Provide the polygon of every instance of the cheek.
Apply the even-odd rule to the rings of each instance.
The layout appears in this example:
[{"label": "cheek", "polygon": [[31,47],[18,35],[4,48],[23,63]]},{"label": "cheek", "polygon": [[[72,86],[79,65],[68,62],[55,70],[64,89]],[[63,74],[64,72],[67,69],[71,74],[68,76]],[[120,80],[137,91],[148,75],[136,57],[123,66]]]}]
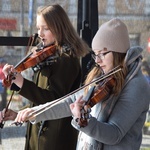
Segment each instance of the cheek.
[{"label": "cheek", "polygon": [[113,63],[113,57],[110,57],[107,61],[107,68],[108,70],[112,70],[114,68]]},{"label": "cheek", "polygon": [[113,63],[110,63],[109,68],[109,70],[112,70],[114,68]]},{"label": "cheek", "polygon": [[47,35],[47,37],[50,41],[54,41],[54,37],[52,33],[50,31]]}]

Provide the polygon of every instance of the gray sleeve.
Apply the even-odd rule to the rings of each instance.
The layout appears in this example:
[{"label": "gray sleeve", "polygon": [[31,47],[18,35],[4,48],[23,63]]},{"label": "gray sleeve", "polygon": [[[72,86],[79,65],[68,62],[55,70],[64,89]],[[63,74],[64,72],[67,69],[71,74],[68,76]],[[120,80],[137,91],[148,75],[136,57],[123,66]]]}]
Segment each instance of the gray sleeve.
[{"label": "gray sleeve", "polygon": [[76,93],[71,95],[68,97],[61,100],[58,100],[60,99],[51,102],[45,103],[47,104],[37,106],[32,108],[34,111],[38,111],[37,110],[42,108],[45,107],[44,111],[38,115],[36,117],[34,121],[32,121],[30,122],[34,124],[41,121],[50,120],[58,119],[67,117],[72,116],[72,114],[70,108],[70,104],[74,102],[78,97],[82,95],[82,92],[80,91]]},{"label": "gray sleeve", "polygon": [[[142,88],[146,86],[143,83],[137,84],[137,80],[133,80],[122,92],[122,93],[109,118],[107,122],[103,122],[99,121],[93,116],[89,121],[87,126],[83,128],[79,128],[78,124],[73,120],[72,121],[72,125],[77,129],[83,132],[89,136],[100,142],[111,145],[119,143],[125,135],[126,136],[130,131],[130,134],[135,133],[133,134],[138,133],[140,132],[145,120],[146,112],[148,110],[149,102],[148,97],[150,97],[148,90],[150,90],[150,87],[144,88],[144,92]],[[142,95],[141,93],[142,90]]]}]

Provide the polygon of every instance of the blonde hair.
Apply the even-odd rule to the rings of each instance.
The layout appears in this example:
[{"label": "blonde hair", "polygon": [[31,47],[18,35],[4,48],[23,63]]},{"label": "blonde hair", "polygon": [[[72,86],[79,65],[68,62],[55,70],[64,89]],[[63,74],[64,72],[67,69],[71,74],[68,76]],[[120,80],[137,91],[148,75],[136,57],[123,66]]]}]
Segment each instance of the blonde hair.
[{"label": "blonde hair", "polygon": [[82,57],[86,55],[89,51],[90,49],[86,43],[80,38],[78,34],[75,30],[69,19],[69,18],[64,10],[60,5],[56,4],[47,6],[39,7],[37,11],[37,15],[42,15],[44,19],[47,24],[48,27],[54,36],[55,36],[56,42],[55,44],[60,48],[61,48],[63,44],[68,44],[72,47],[73,51],[73,54],[78,57]]},{"label": "blonde hair", "polygon": [[[126,55],[125,53],[111,52],[113,53],[113,57],[115,58],[113,61],[113,66],[116,67],[119,65],[123,66],[122,67],[122,71],[120,71],[114,74],[114,77],[116,81],[116,83],[113,89],[113,94],[118,94],[122,88],[124,83],[125,78],[127,74],[127,67],[124,61],[125,55]],[[102,73],[101,69],[97,66],[95,66],[89,73],[87,76],[86,80],[85,81],[85,85],[89,83],[94,79],[102,75]],[[85,90],[86,93],[87,91],[88,86]]]}]

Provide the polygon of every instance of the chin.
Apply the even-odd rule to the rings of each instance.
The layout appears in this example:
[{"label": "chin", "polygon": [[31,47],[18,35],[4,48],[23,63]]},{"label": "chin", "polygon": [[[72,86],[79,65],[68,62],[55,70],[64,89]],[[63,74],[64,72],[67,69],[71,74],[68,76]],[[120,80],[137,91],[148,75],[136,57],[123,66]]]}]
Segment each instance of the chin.
[{"label": "chin", "polygon": [[107,70],[103,70],[106,75],[109,71]]}]

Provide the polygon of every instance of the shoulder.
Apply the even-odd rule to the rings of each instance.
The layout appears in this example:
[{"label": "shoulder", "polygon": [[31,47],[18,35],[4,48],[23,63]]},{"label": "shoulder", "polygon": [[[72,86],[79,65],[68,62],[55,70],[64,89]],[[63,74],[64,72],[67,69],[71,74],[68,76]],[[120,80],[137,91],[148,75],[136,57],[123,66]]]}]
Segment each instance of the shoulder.
[{"label": "shoulder", "polygon": [[62,54],[58,59],[56,63],[56,65],[65,65],[66,67],[69,66],[67,67],[73,66],[71,67],[75,66],[80,67],[80,59],[79,58],[64,54]]},{"label": "shoulder", "polygon": [[140,102],[144,102],[148,104],[150,95],[150,87],[144,76],[143,77],[142,73],[139,73],[131,79],[125,86],[122,91],[122,94],[125,98],[126,96],[129,101],[131,100],[139,103]]},{"label": "shoulder", "polygon": [[144,88],[149,88],[148,84],[145,77],[144,76],[140,71],[139,73],[132,78],[127,85],[129,87],[134,88],[132,89],[137,91],[140,90]]}]

